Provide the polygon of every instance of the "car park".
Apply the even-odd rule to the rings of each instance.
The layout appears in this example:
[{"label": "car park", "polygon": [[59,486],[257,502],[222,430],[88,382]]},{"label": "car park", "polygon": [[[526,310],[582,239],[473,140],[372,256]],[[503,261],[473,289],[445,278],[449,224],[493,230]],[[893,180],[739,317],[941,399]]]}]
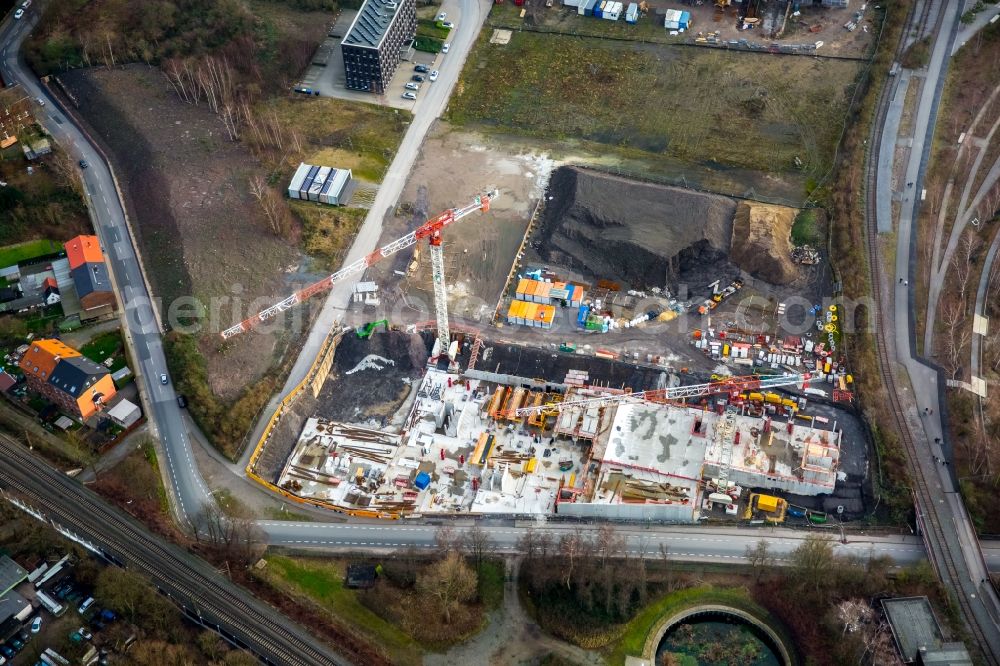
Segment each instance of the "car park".
[{"label": "car park", "polygon": [[404,85],[407,90],[418,91],[420,86],[417,84],[412,82],[408,82]]},{"label": "car park", "polygon": [[421,64],[417,64],[414,68],[414,71],[420,73],[426,73],[429,71],[429,67],[425,65]]},{"label": "car park", "polygon": [[438,70],[434,70],[430,72],[429,79],[432,82],[436,81],[439,75],[439,71]]},{"label": "car park", "polygon": [[450,43],[444,43],[441,49],[441,53],[446,55],[449,51],[450,47]]},{"label": "car park", "polygon": [[409,100],[416,100],[417,98],[415,93],[410,91],[402,93],[402,98]]}]

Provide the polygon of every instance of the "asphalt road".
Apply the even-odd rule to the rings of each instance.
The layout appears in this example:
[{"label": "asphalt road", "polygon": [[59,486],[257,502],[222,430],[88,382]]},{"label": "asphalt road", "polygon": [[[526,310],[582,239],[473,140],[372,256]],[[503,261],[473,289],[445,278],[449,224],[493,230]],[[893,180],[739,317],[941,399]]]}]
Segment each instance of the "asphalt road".
[{"label": "asphalt road", "polygon": [[[95,225],[107,252],[115,281],[125,303],[126,325],[140,363],[138,377],[147,392],[178,516],[185,519],[210,495],[191,455],[191,442],[171,387],[159,384],[158,375],[166,370],[159,333],[111,175],[103,161],[79,130],[60,111],[15,55],[35,16],[31,12],[23,22],[8,21],[0,25],[0,69],[6,81],[19,81],[29,95],[47,99],[42,121],[56,140],[77,159],[86,159],[92,166],[83,172]],[[489,0],[446,0],[444,8],[457,24],[452,49],[440,67],[441,76],[416,105],[416,115],[381,186],[373,208],[351,250],[347,262],[365,254],[377,245],[384,217],[398,199],[428,129],[444,109],[467,54],[488,12]],[[317,549],[382,550],[432,546],[436,527],[408,521],[392,523],[303,523],[266,521],[261,523],[273,544]],[[671,557],[689,560],[740,560],[747,545],[764,536],[771,542],[776,556],[781,560],[807,533],[788,530],[752,530],[654,526],[647,529],[625,529],[629,552],[659,552],[659,544],[666,543]],[[318,324],[314,328],[288,380],[290,386],[302,378],[321,342],[341,314],[350,294],[349,284],[330,292]],[[916,538],[851,537],[849,543],[836,546],[842,552],[863,556],[869,553],[888,555],[902,565],[923,558],[923,548]],[[501,552],[513,550],[525,523],[484,523]],[[984,549],[991,569],[1000,569],[1000,550]],[[577,526],[550,523],[539,526],[558,534]]]},{"label": "asphalt road", "polygon": [[220,631],[230,640],[249,649],[271,664],[313,666],[339,666],[348,662],[330,652],[326,646],[299,626],[224,577],[207,563],[153,534],[137,521],[110,505],[90,490],[50,466],[7,437],[0,436],[0,487],[85,541],[116,563],[143,574],[184,610],[191,620]]},{"label": "asphalt road", "polygon": [[145,396],[145,407],[152,410],[150,422],[151,433],[160,442],[161,457],[165,463],[165,472],[172,486],[173,503],[179,518],[186,522],[208,496],[208,490],[194,463],[189,436],[182,421],[172,384],[161,385],[160,375],[168,372],[157,322],[152,304],[126,224],[124,213],[109,168],[100,154],[50,96],[19,57],[20,45],[39,18],[36,3],[19,22],[9,18],[0,25],[0,70],[6,83],[17,82],[29,97],[45,100],[39,120],[57,143],[77,161],[84,160],[91,166],[81,172],[94,227],[103,247],[123,308],[124,330],[131,340],[139,368],[132,368]]},{"label": "asphalt road", "polygon": [[[381,235],[384,221],[399,199],[427,133],[434,122],[443,113],[466,59],[485,20],[492,3],[488,0],[444,0],[441,8],[456,25],[453,32],[449,54],[439,56],[439,79],[432,84],[423,86],[418,99],[413,108],[414,117],[379,188],[373,204],[343,264],[347,265],[375,250]],[[356,280],[349,279],[334,287],[328,294],[324,305],[299,354],[280,395],[274,397],[262,414],[269,415],[276,409],[281,398],[304,378],[330,331],[341,319],[350,301]],[[456,192],[454,206],[463,205],[478,192]],[[261,418],[250,441],[257,442],[268,418]],[[245,468],[253,449],[248,446],[240,460],[240,469]],[[483,190],[492,184],[482,183]]]},{"label": "asphalt road", "polygon": [[[903,195],[897,224],[894,273],[890,277],[894,297],[892,302],[891,321],[896,359],[905,371],[911,392],[909,412],[906,416],[908,427],[918,444],[919,453],[914,463],[931,486],[932,497],[921,503],[920,509],[927,514],[933,513],[942,530],[936,537],[943,545],[939,552],[932,552],[933,559],[938,563],[951,559],[957,572],[953,577],[939,564],[939,573],[955,594],[965,596],[971,610],[966,621],[978,624],[984,637],[982,647],[990,663],[1000,662],[1000,600],[992,586],[986,582],[987,566],[969,516],[965,509],[950,467],[939,464],[937,460],[950,458],[950,451],[942,443],[947,438],[942,422],[944,387],[940,386],[937,369],[924,361],[916,351],[914,323],[917,258],[915,237],[919,208],[917,193],[922,189],[945,76],[959,29],[959,18],[964,3],[944,3],[915,114],[915,131],[903,182],[914,184]],[[880,160],[874,196],[879,199],[891,197],[892,160]],[[878,230],[892,229],[892,221],[878,220]],[[890,105],[888,114],[900,114],[901,106]],[[881,218],[885,213],[884,207],[876,207],[876,215]],[[887,120],[884,127],[898,127],[898,123]]]}]

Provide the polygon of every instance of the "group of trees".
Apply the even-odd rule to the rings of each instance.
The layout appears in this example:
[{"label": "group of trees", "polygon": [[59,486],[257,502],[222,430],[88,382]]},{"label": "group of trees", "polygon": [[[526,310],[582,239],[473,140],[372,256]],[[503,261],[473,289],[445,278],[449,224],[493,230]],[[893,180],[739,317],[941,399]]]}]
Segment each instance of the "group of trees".
[{"label": "group of trees", "polygon": [[[529,529],[519,541],[519,548],[524,554],[520,575],[540,614],[562,615],[564,622],[547,623],[553,631],[563,634],[574,630],[572,625],[577,624],[583,628],[603,626],[625,622],[646,602],[648,593],[647,566],[644,558],[628,556],[624,538],[611,525],[603,525],[595,532],[572,531],[556,539],[548,532]],[[576,634],[563,636],[578,641]]]}]

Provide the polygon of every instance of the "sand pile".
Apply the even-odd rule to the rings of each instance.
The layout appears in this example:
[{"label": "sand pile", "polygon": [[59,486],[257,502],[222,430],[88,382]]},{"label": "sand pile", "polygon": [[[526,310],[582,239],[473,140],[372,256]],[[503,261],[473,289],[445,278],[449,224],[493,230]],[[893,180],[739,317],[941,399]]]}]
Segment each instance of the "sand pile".
[{"label": "sand pile", "polygon": [[797,210],[781,206],[742,202],[737,207],[732,232],[730,259],[744,271],[771,284],[786,285],[797,279],[801,272],[791,260],[791,231]]},{"label": "sand pile", "polygon": [[534,246],[543,260],[572,268],[590,277],[622,281],[634,287],[662,286],[690,268],[724,259],[729,248],[736,205],[734,200],[719,195],[709,195],[680,188],[631,181],[574,167],[561,167],[552,173],[547,192],[547,204]]}]

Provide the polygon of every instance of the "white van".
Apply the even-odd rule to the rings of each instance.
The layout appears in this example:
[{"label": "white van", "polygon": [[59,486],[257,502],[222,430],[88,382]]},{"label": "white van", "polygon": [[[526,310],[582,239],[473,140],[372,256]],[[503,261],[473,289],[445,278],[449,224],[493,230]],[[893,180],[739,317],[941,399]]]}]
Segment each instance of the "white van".
[{"label": "white van", "polygon": [[92,596],[83,601],[80,605],[78,611],[81,614],[83,614],[94,604],[95,600]]}]

